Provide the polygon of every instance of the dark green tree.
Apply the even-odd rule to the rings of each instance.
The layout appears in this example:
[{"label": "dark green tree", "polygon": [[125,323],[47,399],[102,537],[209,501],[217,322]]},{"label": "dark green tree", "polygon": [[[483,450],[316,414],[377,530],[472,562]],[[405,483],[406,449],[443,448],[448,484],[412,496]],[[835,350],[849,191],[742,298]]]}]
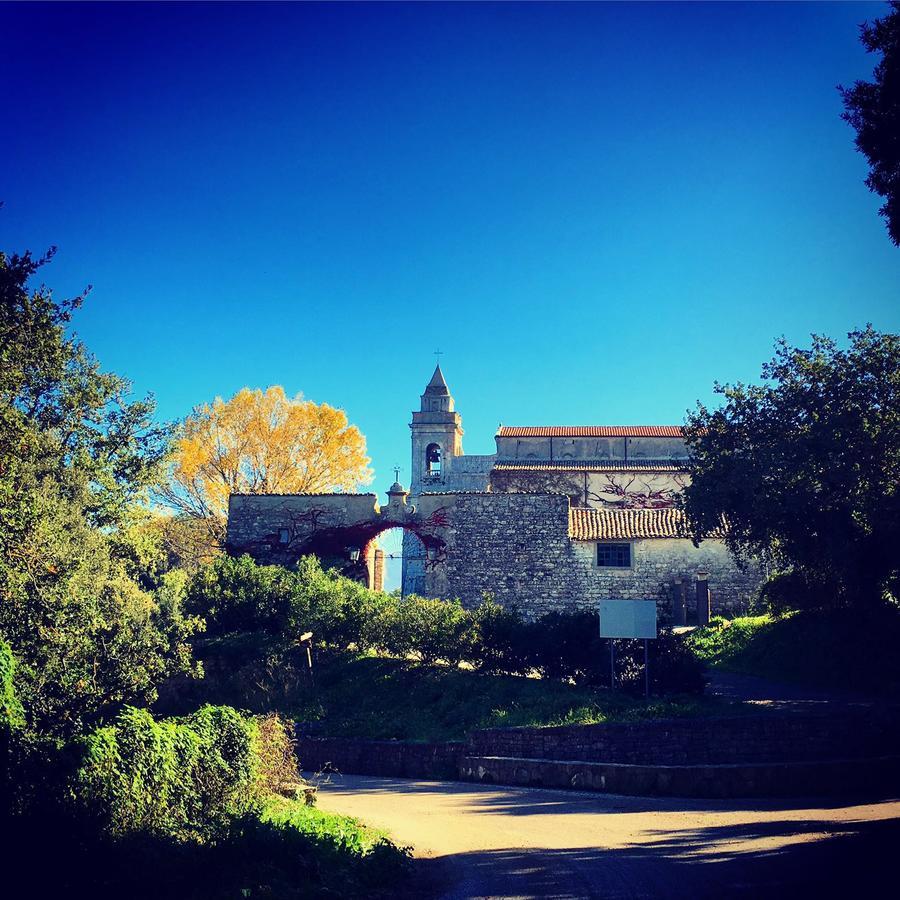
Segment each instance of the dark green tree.
[{"label": "dark green tree", "polygon": [[860,26],[862,42],[868,52],[881,53],[881,58],[875,68],[872,82],[857,80],[851,88],[839,87],[845,108],[842,118],[853,126],[856,132],[856,146],[869,160],[870,170],[866,183],[870,190],[885,199],[879,213],[885,218],[890,239],[895,245],[900,246],[900,2],[890,2],[891,11],[882,18]]},{"label": "dark green tree", "polygon": [[820,603],[876,604],[886,593],[900,594],[900,354],[900,336],[876,332],[871,327],[849,334],[849,349],[842,349],[830,338],[813,336],[811,349],[792,348],[783,340],[777,343],[775,357],[763,366],[761,385],[715,385],[726,402],[713,411],[701,404],[687,416],[686,437],[692,457],[691,483],[684,493],[684,503],[696,539],[727,520],[727,543],[738,558],[765,557],[781,570],[792,570],[817,589]]},{"label": "dark green tree", "polygon": [[153,399],[129,400],[130,384],[119,376],[101,370],[93,356],[65,329],[84,296],[58,303],[43,285],[31,290],[28,283],[53,254],[40,258],[0,254],[0,638],[7,640],[18,661],[16,684],[30,726],[41,732],[68,735],[87,721],[124,703],[150,699],[161,678],[190,664],[185,638],[197,623],[181,614],[182,583],[162,571],[158,557],[136,526],[147,487],[157,478],[167,449],[167,429],[152,423]]}]

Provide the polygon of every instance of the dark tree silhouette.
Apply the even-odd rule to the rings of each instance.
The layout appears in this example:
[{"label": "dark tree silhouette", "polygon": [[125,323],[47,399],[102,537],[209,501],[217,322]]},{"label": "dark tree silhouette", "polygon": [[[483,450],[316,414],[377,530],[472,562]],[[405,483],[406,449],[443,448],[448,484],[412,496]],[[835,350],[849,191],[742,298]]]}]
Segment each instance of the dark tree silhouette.
[{"label": "dark tree silhouette", "polygon": [[900,335],[876,332],[871,326],[849,335],[849,347],[841,350],[831,338],[813,336],[811,349],[794,348],[779,340],[774,359],[763,366],[761,384],[716,385],[715,391],[724,397],[724,406],[711,410],[701,404],[688,414],[685,435],[691,454],[691,482],[684,492],[684,505],[697,538],[727,520],[726,544],[740,558],[765,556],[779,569],[801,573],[809,584],[819,585],[821,603],[876,603],[887,593],[900,598],[900,371]]},{"label": "dark tree silhouette", "polygon": [[874,70],[872,82],[858,80],[851,88],[839,87],[845,108],[842,118],[853,126],[856,132],[855,146],[869,159],[870,171],[866,183],[870,190],[886,200],[879,211],[886,221],[889,236],[894,245],[900,246],[900,1],[890,2],[891,12],[882,18],[860,26],[861,40],[867,51],[883,55]]}]

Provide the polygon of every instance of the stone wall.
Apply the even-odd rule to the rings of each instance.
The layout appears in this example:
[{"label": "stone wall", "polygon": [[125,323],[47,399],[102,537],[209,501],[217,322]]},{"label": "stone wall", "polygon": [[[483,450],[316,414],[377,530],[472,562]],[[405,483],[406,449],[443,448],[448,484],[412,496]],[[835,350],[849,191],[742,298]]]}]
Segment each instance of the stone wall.
[{"label": "stone wall", "polygon": [[592,790],[623,794],[710,797],[828,795],[862,791],[895,791],[900,785],[900,760],[896,752],[900,729],[897,715],[888,710],[849,709],[821,715],[777,715],[723,719],[690,719],[550,728],[487,729],[473,732],[466,742],[418,743],[300,735],[296,748],[304,770],[396,777],[467,780],[494,783]]},{"label": "stone wall", "polygon": [[597,460],[686,459],[688,455],[683,438],[646,436],[596,437],[525,437],[505,436],[497,434],[496,441],[498,460],[564,460],[568,459]]},{"label": "stone wall", "polygon": [[470,736],[466,750],[468,756],[572,760],[639,765],[696,765],[757,764],[767,762],[805,762],[831,759],[874,757],[894,750],[900,737],[900,722],[896,715],[880,714],[868,709],[848,710],[835,714],[777,714],[716,719],[686,719],[539,728],[500,728],[475,731]]},{"label": "stone wall", "polygon": [[299,736],[296,747],[301,766],[305,772],[337,772],[349,774],[362,774],[391,777],[453,779],[458,777],[464,746],[464,742],[414,742],[369,740],[358,738],[324,738]]},{"label": "stone wall", "polygon": [[545,495],[479,493],[448,495],[450,522],[446,566],[448,590],[468,606],[476,605],[485,593],[490,593],[503,606],[518,606],[523,614],[533,618],[554,610],[570,608],[575,601],[579,587],[580,564],[568,535],[568,497]]},{"label": "stone wall", "polygon": [[[547,612],[596,608],[600,599],[657,599],[662,622],[671,621],[673,577],[694,580],[698,572],[708,572],[714,613],[744,611],[761,575],[757,570],[740,571],[720,540],[706,540],[697,549],[688,539],[652,539],[632,541],[632,567],[620,569],[597,568],[595,542],[572,541],[568,535],[569,497],[550,493],[424,493],[407,502],[405,497],[394,497],[389,504],[377,508],[374,495],[234,495],[231,499],[228,530],[228,549],[235,553],[247,552],[263,562],[290,564],[306,551],[346,558],[350,545],[363,550],[379,532],[391,527],[404,527],[422,543],[424,554],[407,573],[406,588],[429,596],[448,599],[458,598],[468,607],[476,606],[487,592],[504,606],[516,606],[528,618],[537,618]],[[688,608],[690,616],[695,591],[689,585]],[[404,547],[411,549],[415,541],[408,539]],[[365,577],[365,555],[360,564]]]},{"label": "stone wall", "polygon": [[697,572],[709,572],[712,614],[736,614],[745,612],[762,579],[762,573],[758,565],[750,565],[744,571],[738,567],[721,539],[706,539],[696,548],[688,538],[657,538],[631,541],[631,568],[600,568],[596,566],[597,554],[596,542],[574,542],[583,567],[591,571],[588,595],[594,603],[600,599],[657,599],[661,621],[671,621],[673,609],[673,581],[676,577],[686,579],[688,622],[696,621],[696,600],[695,585]]}]

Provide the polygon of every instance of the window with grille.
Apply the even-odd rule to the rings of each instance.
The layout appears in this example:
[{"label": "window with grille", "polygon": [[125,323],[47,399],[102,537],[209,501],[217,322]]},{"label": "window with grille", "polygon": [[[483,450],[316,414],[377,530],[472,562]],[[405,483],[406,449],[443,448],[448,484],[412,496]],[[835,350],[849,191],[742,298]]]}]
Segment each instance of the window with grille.
[{"label": "window with grille", "polygon": [[601,567],[618,567],[627,568],[631,566],[631,545],[628,543],[599,543],[597,546],[597,565]]}]

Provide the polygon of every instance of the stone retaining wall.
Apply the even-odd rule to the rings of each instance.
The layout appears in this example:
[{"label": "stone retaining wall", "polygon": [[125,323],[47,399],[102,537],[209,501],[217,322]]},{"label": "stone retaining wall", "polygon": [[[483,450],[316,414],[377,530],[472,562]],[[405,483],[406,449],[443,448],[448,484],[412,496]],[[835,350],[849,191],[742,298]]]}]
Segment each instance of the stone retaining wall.
[{"label": "stone retaining wall", "polygon": [[589,762],[572,760],[520,759],[497,757],[465,757],[460,770],[461,780],[537,787],[584,790],[626,795],[718,798],[820,795],[837,795],[861,792],[896,791],[900,786],[900,756],[865,759],[726,765],[655,766]]},{"label": "stone retaining wall", "polygon": [[361,774],[394,777],[438,779],[458,779],[465,746],[463,742],[440,742],[436,743],[368,740],[359,738],[324,738],[301,736],[297,742],[297,752],[302,768],[306,771],[336,771],[349,774]]},{"label": "stone retaining wall", "polygon": [[707,765],[756,763],[778,761],[809,761],[840,757],[878,756],[900,746],[900,717],[863,708],[858,711],[848,710],[838,714],[791,714],[708,719],[682,719],[541,728],[500,728],[475,731],[469,737],[466,755],[577,760],[642,765]]},{"label": "stone retaining wall", "polygon": [[549,728],[489,729],[473,732],[466,742],[439,742],[427,743],[299,736],[297,748],[303,769],[393,777],[461,780],[600,791],[623,794],[704,797],[770,796],[811,794],[830,795],[858,791],[897,790],[900,786],[900,756],[896,755],[900,733],[900,716],[864,708],[833,715],[778,715],[723,719],[692,719]]}]

